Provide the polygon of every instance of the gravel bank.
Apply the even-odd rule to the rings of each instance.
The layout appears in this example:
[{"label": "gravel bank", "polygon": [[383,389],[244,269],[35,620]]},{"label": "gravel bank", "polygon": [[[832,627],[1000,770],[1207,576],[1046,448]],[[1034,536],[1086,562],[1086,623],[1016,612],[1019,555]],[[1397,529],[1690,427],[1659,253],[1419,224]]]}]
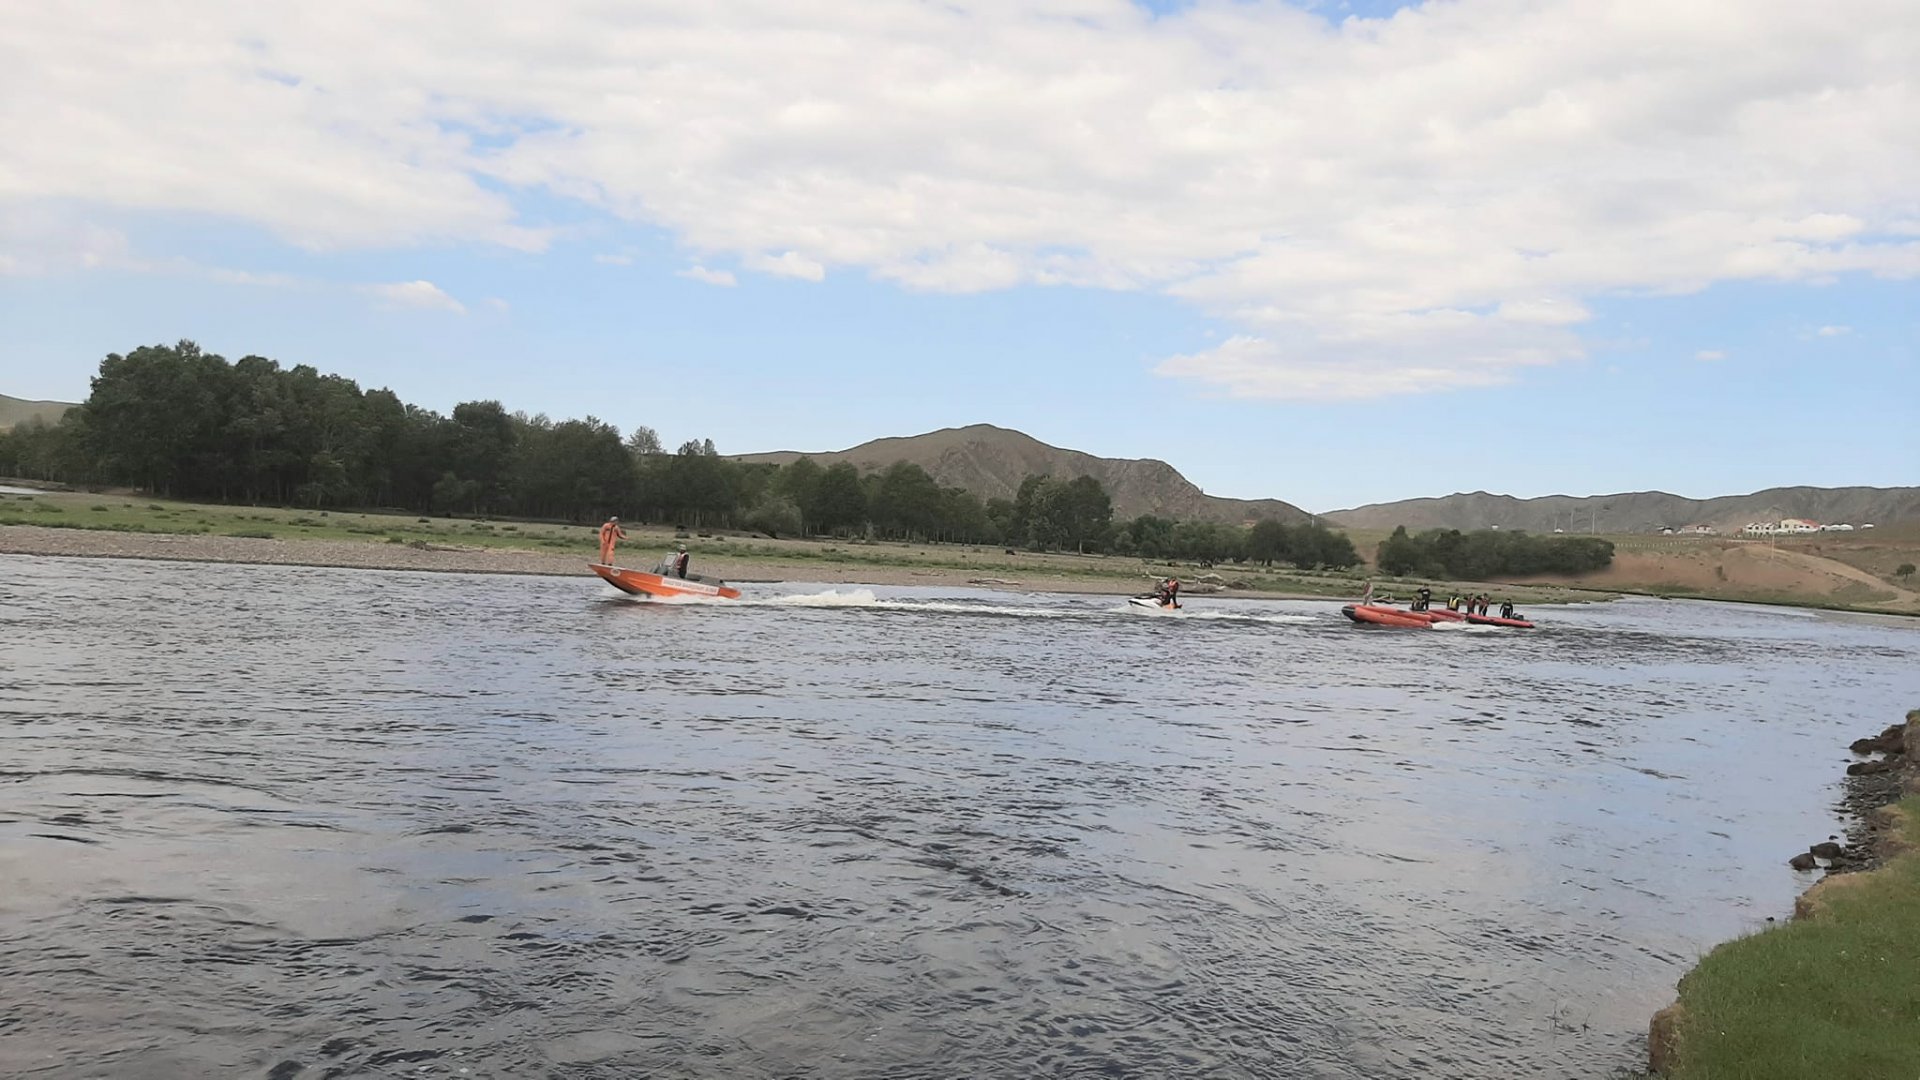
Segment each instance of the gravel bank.
[{"label": "gravel bank", "polygon": [[[441,572],[519,574],[591,577],[586,565],[596,552],[584,544],[578,554],[437,544],[395,544],[345,540],[267,539],[205,535],[175,535],[9,525],[0,527],[0,554],[70,557],[94,557]],[[694,547],[694,570],[735,583],[801,581],[835,584],[960,586],[977,583],[1010,590],[1128,595],[1146,590],[1148,581],[1023,575],[1016,581],[981,580],[965,570],[812,563],[801,565],[730,558],[704,552]],[[626,553],[623,564],[649,565],[657,553],[642,550]],[[1273,597],[1272,593],[1232,593]]]}]

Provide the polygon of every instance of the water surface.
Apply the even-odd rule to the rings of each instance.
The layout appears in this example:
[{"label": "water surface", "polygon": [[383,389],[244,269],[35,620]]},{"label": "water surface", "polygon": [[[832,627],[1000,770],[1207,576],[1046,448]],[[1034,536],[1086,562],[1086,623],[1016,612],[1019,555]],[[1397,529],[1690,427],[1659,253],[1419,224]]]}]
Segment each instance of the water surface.
[{"label": "water surface", "polygon": [[1593,1077],[1638,1060],[1646,1020],[1702,949],[1784,911],[1806,882],[1783,859],[1828,831],[1845,744],[1920,703],[1920,632],[1890,621],[1694,603],[1634,602],[1537,611],[1541,631],[1398,632],[1350,627],[1330,604],[1192,599],[1183,617],[1129,613],[1112,598],[758,585],[741,604],[661,606],[617,599],[598,581],[0,557],[0,1074],[12,1076],[1096,1077]]}]

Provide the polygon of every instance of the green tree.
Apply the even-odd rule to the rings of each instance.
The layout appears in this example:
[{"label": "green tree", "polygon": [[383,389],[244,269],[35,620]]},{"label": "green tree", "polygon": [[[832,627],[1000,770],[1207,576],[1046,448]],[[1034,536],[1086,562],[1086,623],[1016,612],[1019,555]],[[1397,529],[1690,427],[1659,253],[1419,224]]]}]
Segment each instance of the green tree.
[{"label": "green tree", "polygon": [[907,538],[928,538],[938,534],[942,523],[943,497],[937,484],[921,466],[903,461],[899,461],[882,471],[870,498],[869,513],[875,528],[885,535]]},{"label": "green tree", "polygon": [[1397,576],[1408,574],[1420,563],[1421,551],[1409,535],[1405,526],[1397,526],[1386,540],[1379,544],[1376,554],[1376,564],[1382,573]]},{"label": "green tree", "polygon": [[1245,547],[1247,558],[1270,567],[1274,562],[1286,559],[1291,552],[1291,538],[1287,526],[1276,520],[1268,518],[1257,521],[1249,531]]},{"label": "green tree", "polygon": [[507,483],[514,456],[518,427],[499,401],[488,400],[460,403],[453,408],[449,466],[469,484],[473,511],[502,509],[507,501]]},{"label": "green tree", "polygon": [[811,514],[816,529],[824,533],[843,535],[860,529],[868,519],[867,497],[857,469],[848,462],[838,462],[826,469],[820,477]]},{"label": "green tree", "polygon": [[1916,571],[1915,565],[1911,563],[1901,563],[1895,570],[1895,576],[1900,578],[1904,581],[1912,577]]},{"label": "green tree", "polygon": [[822,470],[810,457],[802,456],[782,468],[774,479],[772,488],[775,493],[793,503],[801,515],[801,524],[794,531],[803,533],[814,526],[814,511]]},{"label": "green tree", "polygon": [[627,436],[626,445],[628,451],[636,457],[646,457],[663,453],[661,441],[656,431],[652,427],[642,426],[636,428]]},{"label": "green tree", "polygon": [[800,533],[802,517],[799,507],[793,500],[781,495],[769,494],[762,498],[745,516],[745,525],[778,540],[783,535],[792,536]]}]

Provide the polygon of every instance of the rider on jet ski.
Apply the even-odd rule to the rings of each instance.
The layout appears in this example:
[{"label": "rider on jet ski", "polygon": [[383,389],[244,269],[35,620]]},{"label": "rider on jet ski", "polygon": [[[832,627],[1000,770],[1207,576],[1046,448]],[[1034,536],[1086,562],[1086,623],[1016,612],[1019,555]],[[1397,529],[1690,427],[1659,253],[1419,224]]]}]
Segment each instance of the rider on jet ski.
[{"label": "rider on jet ski", "polygon": [[1152,597],[1164,607],[1178,607],[1177,596],[1180,585],[1178,579],[1170,577],[1162,581],[1156,588]]}]

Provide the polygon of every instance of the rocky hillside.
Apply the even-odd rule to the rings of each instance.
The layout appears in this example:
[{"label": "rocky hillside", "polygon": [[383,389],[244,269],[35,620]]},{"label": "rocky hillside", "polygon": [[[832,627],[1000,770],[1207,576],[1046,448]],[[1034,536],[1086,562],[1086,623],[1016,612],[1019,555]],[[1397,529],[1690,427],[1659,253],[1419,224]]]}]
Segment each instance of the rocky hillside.
[{"label": "rocky hillside", "polygon": [[[823,465],[847,460],[863,471],[882,468],[902,460],[924,467],[941,485],[962,487],[984,499],[1012,498],[1026,475],[1037,474],[1067,479],[1086,474],[1099,480],[1112,497],[1116,517],[1127,518],[1149,513],[1176,519],[1241,523],[1265,517],[1286,521],[1304,520],[1307,513],[1280,500],[1241,500],[1206,495],[1166,462],[1149,459],[1109,459],[1051,446],[1020,432],[984,424],[941,430],[910,437],[877,439],[846,450],[804,454]],[[804,455],[798,451],[737,455],[734,460],[786,464]]]},{"label": "rocky hillside", "polygon": [[1703,524],[1729,533],[1750,522],[1802,518],[1822,523],[1884,524],[1920,519],[1920,488],[1838,488],[1788,487],[1768,489],[1750,494],[1698,500],[1661,492],[1639,492],[1587,497],[1553,496],[1525,499],[1480,492],[1369,505],[1322,515],[1329,522],[1356,528],[1455,528],[1465,530],[1491,527],[1546,532],[1559,528],[1570,532],[1633,533]]},{"label": "rocky hillside", "polygon": [[17,424],[39,418],[50,424],[56,423],[67,410],[73,407],[70,403],[50,401],[36,401],[13,398],[0,393],[0,430],[9,429]]}]

